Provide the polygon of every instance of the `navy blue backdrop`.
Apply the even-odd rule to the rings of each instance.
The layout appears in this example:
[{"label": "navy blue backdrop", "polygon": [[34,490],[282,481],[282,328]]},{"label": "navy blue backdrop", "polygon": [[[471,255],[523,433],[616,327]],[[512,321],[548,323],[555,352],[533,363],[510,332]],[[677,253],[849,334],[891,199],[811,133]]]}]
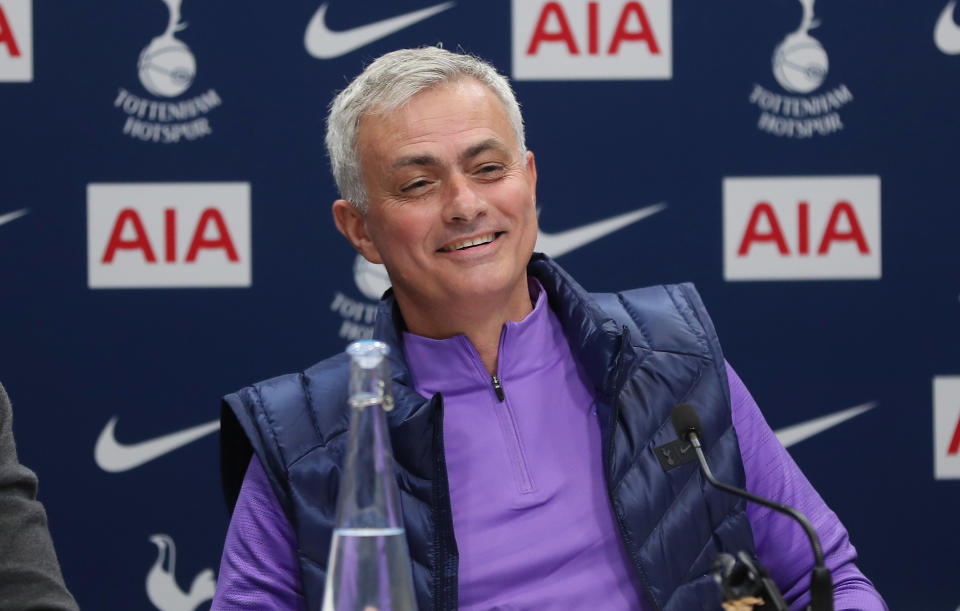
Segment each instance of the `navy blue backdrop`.
[{"label": "navy blue backdrop", "polygon": [[[958,609],[956,513],[960,498],[960,332],[955,151],[960,68],[960,16],[946,0],[742,0],[738,2],[587,0],[296,2],[141,0],[74,4],[0,0],[0,377],[14,401],[20,459],[36,470],[66,580],[84,609],[207,609],[228,518],[219,486],[216,422],[221,395],[262,378],[301,369],[368,332],[372,296],[384,285],[380,270],[361,265],[333,227],[328,206],[337,196],[323,149],[325,108],[332,96],[371,59],[394,48],[438,43],[479,54],[513,78],[539,171],[541,245],[591,291],[694,280],[713,316],[727,356],[814,485],[845,522],[861,555],[860,565],[895,609]],[[590,232],[582,227],[637,211]]]}]

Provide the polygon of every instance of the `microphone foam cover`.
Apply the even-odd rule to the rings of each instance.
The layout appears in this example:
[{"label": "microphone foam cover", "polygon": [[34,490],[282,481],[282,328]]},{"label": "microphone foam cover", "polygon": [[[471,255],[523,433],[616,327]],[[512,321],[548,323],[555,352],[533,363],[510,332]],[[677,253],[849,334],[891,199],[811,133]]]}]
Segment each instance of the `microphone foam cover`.
[{"label": "microphone foam cover", "polygon": [[702,426],[698,415],[695,409],[688,403],[676,404],[672,411],[671,417],[674,428],[679,438],[686,440],[691,432],[696,434],[702,440]]}]

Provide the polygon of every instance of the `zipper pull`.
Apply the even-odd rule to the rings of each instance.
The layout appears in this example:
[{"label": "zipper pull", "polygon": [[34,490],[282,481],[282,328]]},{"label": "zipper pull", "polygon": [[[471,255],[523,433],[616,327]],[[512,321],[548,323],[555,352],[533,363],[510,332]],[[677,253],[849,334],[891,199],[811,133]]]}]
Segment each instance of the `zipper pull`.
[{"label": "zipper pull", "polygon": [[500,381],[498,377],[494,375],[491,378],[492,385],[497,397],[500,402],[505,402],[505,394],[502,386]]}]

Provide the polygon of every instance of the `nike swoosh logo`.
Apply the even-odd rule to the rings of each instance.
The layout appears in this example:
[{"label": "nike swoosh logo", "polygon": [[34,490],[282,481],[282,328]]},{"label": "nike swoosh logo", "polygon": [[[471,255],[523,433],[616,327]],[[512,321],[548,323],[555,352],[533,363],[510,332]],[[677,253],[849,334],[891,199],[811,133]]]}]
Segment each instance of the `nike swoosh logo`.
[{"label": "nike swoosh logo", "polygon": [[452,7],[456,2],[445,2],[433,6],[344,31],[331,31],[325,23],[325,17],[329,3],[325,2],[319,8],[309,22],[305,34],[304,40],[307,51],[312,56],[319,59],[329,59],[341,56],[378,40]]},{"label": "nike swoosh logo", "polygon": [[98,466],[105,471],[114,473],[130,470],[160,457],[209,434],[219,429],[220,423],[216,420],[149,440],[133,444],[121,444],[115,439],[114,430],[118,419],[115,415],[105,426],[96,443],[93,455]]},{"label": "nike swoosh logo", "polygon": [[840,424],[863,413],[872,409],[876,406],[876,402],[870,402],[843,410],[834,413],[780,429],[774,433],[784,447],[789,447]]},{"label": "nike swoosh logo", "polygon": [[0,225],[3,225],[19,218],[27,214],[30,210],[25,208],[20,210],[0,215]]},{"label": "nike swoosh logo", "polygon": [[626,226],[664,210],[668,206],[664,203],[659,203],[630,212],[557,233],[538,232],[535,250],[542,252],[553,258],[559,257],[616,231]]},{"label": "nike swoosh logo", "polygon": [[960,28],[955,22],[953,16],[954,9],[956,5],[956,0],[951,0],[946,6],[940,15],[937,21],[934,33],[934,41],[939,50],[946,54],[953,55],[960,54]]}]

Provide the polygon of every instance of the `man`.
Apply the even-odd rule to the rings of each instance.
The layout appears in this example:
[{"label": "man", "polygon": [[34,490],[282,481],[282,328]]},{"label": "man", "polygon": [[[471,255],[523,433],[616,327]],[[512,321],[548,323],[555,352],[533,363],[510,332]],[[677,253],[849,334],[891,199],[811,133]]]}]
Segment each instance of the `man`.
[{"label": "man", "polygon": [[73,611],[79,607],[65,585],[47,525],[46,513],[43,506],[37,499],[37,476],[18,461],[12,426],[12,407],[4,387],[0,383],[0,609],[15,611],[35,609]]},{"label": "man", "polygon": [[[682,400],[695,405],[702,418],[709,459],[719,478],[800,507],[818,528],[835,578],[837,609],[885,609],[883,602],[856,567],[846,532],[773,436],[741,382],[725,364],[710,321],[692,286],[658,287],[614,295],[590,296],[546,256],[532,254],[537,232],[535,156],[525,148],[522,119],[509,84],[488,64],[469,56],[428,48],[392,52],[376,60],[332,102],[326,143],[342,198],[332,204],[336,226],[367,260],[385,265],[394,288],[381,301],[374,336],[390,344],[395,407],[388,415],[419,609],[717,609],[720,595],[707,572],[717,552],[756,551],[796,609],[807,602],[812,553],[800,529],[786,519],[709,488],[693,464],[665,470],[653,450],[677,438],[669,423],[671,408]],[[346,359],[339,355],[294,376],[275,378],[225,398],[222,443],[225,490],[233,511],[213,608],[320,608],[348,421]]]}]

